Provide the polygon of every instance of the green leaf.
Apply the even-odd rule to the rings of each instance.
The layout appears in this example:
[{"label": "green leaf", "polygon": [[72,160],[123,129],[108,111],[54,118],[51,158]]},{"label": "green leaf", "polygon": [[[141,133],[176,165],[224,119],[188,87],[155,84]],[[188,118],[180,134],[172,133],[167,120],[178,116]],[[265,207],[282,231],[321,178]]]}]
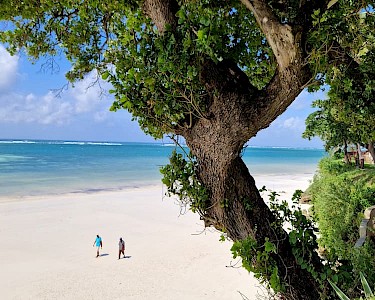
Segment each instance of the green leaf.
[{"label": "green leaf", "polygon": [[370,50],[366,47],[363,47],[358,53],[358,57],[361,57],[366,55],[369,51]]},{"label": "green leaf", "polygon": [[336,274],[335,273],[332,277],[332,279],[334,282],[338,282],[338,275]]},{"label": "green leaf", "polygon": [[291,231],[289,234],[289,240],[292,245],[296,244],[296,242],[297,240],[295,231]]},{"label": "green leaf", "polygon": [[197,35],[198,40],[203,40],[205,37],[205,30],[198,30]]},{"label": "green leaf", "polygon": [[179,19],[178,22],[179,24],[183,24],[186,19],[186,15],[184,10],[180,9],[177,13],[176,15]]},{"label": "green leaf", "polygon": [[335,291],[341,300],[350,300],[337,286],[337,285],[328,279],[328,281]]},{"label": "green leaf", "polygon": [[271,252],[276,253],[276,248],[275,244],[271,243],[273,242],[266,241],[264,245],[265,247],[265,251],[267,252]]},{"label": "green leaf", "polygon": [[327,8],[328,9],[338,2],[338,0],[332,0],[328,3]]},{"label": "green leaf", "polygon": [[362,285],[364,289],[364,291],[366,298],[374,297],[374,295],[369,285],[362,272],[360,272],[360,277]]},{"label": "green leaf", "polygon": [[210,21],[207,16],[202,16],[199,21],[200,21],[201,24],[205,26],[209,26],[210,22]]},{"label": "green leaf", "polygon": [[109,71],[107,71],[102,74],[102,78],[103,80],[107,80],[107,78],[108,78],[110,74]]},{"label": "green leaf", "polygon": [[151,86],[155,84],[155,78],[149,77],[150,78],[146,78],[144,81],[147,86]]}]

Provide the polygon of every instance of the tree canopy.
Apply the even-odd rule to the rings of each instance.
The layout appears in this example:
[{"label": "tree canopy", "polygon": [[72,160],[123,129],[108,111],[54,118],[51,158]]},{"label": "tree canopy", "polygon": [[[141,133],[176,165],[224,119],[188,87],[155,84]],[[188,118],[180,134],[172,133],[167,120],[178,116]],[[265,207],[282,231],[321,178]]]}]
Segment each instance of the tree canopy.
[{"label": "tree canopy", "polygon": [[322,100],[318,100],[313,103],[312,107],[318,108],[318,110],[310,114],[306,120],[306,128],[303,134],[303,138],[310,138],[315,136],[319,136],[325,143],[325,148],[327,151],[335,147],[340,146],[347,145],[351,141],[355,141],[354,137],[351,137],[349,133],[349,129],[346,123],[338,121],[334,116],[334,112],[332,112],[329,106],[329,101]]},{"label": "tree canopy", "polygon": [[[71,0],[8,0],[1,3],[0,18],[8,29],[0,32],[0,41],[6,45],[11,53],[24,50],[33,60],[47,56],[64,55],[71,61],[73,67],[66,75],[70,81],[82,79],[86,74],[94,70],[112,84],[115,101],[111,109],[128,109],[145,132],[157,138],[167,134],[183,136],[191,151],[192,161],[176,155],[165,172],[170,191],[189,199],[207,226],[214,226],[236,242],[235,252],[244,258],[245,266],[254,271],[278,293],[288,299],[306,299],[329,298],[330,293],[323,280],[324,267],[314,250],[308,252],[295,236],[284,232],[276,214],[264,203],[249,171],[241,159],[241,152],[246,142],[260,130],[269,126],[293,101],[304,88],[315,89],[326,83],[331,85],[332,99],[347,107],[342,118],[360,121],[350,115],[358,103],[369,117],[373,113],[374,73],[367,63],[372,63],[374,55],[374,24],[373,1],[331,0],[239,0],[131,0],[127,1]],[[309,245],[314,248],[315,243],[310,240]]]},{"label": "tree canopy", "polygon": [[[318,59],[315,63],[318,71],[320,65],[326,66],[322,69],[322,80],[329,88],[327,95],[329,99],[316,101],[313,106],[320,109],[312,114],[306,120],[307,127],[303,137],[310,138],[318,135],[326,144],[326,149],[345,145],[349,143],[360,143],[366,145],[373,154],[375,135],[375,104],[374,97],[375,59],[374,44],[375,38],[373,29],[375,25],[374,18],[373,3],[368,3],[358,8],[355,14],[347,8],[342,9],[341,14],[331,13],[328,18],[321,18],[320,29],[327,34],[327,38],[320,46],[320,50],[312,50]],[[346,48],[346,53],[334,55],[337,47]],[[343,21],[351,19],[350,23]]]},{"label": "tree canopy", "polygon": [[[73,63],[73,69],[67,73],[67,78],[72,81],[80,79],[93,69],[98,70],[104,78],[113,84],[116,100],[112,109],[126,108],[131,112],[146,132],[159,139],[165,133],[177,133],[179,126],[191,126],[193,119],[207,117],[207,109],[210,104],[207,95],[212,92],[198,76],[208,61],[214,62],[233,61],[245,74],[255,92],[267,86],[275,74],[278,65],[283,67],[288,43],[302,43],[306,54],[304,61],[309,67],[311,74],[309,84],[318,88],[317,82],[330,84],[336,95],[335,99],[348,109],[339,110],[345,119],[353,123],[363,121],[349,113],[361,105],[364,114],[371,115],[374,109],[372,103],[374,46],[372,1],[317,1],[313,4],[308,1],[205,1],[165,1],[169,6],[171,16],[166,21],[160,13],[160,21],[148,13],[153,1],[112,1],[106,4],[96,0],[75,1],[67,0],[57,2],[52,0],[30,1],[7,0],[0,8],[1,20],[11,21],[8,31],[1,32],[1,41],[7,45],[12,53],[24,48],[30,57],[37,59],[46,55],[64,54]],[[281,44],[269,36],[275,33],[275,23],[283,36]],[[361,64],[360,68],[351,68],[349,64]],[[272,26],[263,26],[271,22]]]}]

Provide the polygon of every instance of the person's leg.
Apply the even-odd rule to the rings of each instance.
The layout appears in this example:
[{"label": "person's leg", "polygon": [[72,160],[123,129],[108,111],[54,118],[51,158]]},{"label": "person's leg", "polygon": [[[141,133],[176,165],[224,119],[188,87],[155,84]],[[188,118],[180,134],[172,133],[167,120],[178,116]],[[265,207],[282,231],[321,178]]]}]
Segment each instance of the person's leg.
[{"label": "person's leg", "polygon": [[122,250],[119,250],[118,259],[120,259],[121,251]]},{"label": "person's leg", "polygon": [[95,257],[99,257],[99,247],[97,247],[97,256]]}]

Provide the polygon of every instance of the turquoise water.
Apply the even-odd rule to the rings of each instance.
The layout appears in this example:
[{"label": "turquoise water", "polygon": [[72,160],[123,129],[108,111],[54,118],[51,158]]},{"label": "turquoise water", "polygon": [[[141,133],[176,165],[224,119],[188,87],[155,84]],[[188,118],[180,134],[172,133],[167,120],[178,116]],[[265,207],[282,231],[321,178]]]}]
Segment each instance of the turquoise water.
[{"label": "turquoise water", "polygon": [[[159,167],[168,163],[168,158],[175,146],[167,144],[80,142],[58,141],[24,141],[2,140],[0,144],[0,197],[53,194],[83,192],[93,192],[103,190],[116,190],[155,184],[160,184],[161,176],[159,172]],[[268,148],[247,147],[243,154],[243,158],[255,178],[258,174],[267,175],[314,174],[318,161],[325,155],[324,150],[318,149]]]}]

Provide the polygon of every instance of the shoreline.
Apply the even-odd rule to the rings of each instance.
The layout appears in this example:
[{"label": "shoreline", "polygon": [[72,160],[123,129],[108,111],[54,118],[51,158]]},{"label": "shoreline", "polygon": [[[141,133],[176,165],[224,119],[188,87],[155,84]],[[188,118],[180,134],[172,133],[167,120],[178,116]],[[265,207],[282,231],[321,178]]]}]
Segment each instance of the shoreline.
[{"label": "shoreline", "polygon": [[[0,264],[2,268],[0,275],[2,297],[9,299],[161,299],[243,300],[242,294],[249,300],[254,300],[264,292],[257,280],[242,267],[238,267],[239,261],[233,259],[230,251],[231,241],[220,242],[220,233],[210,228],[205,229],[198,215],[188,211],[182,215],[180,208],[173,199],[164,196],[166,188],[161,184],[128,188],[118,191],[96,191],[89,193],[72,193],[53,195],[37,195],[18,198],[8,197],[6,201],[0,199],[1,234],[3,246],[0,250]],[[295,190],[309,186],[308,176],[289,175],[277,177],[273,176],[254,176],[259,189],[264,185],[280,194],[280,198],[289,197]],[[102,257],[95,259],[96,250],[92,245],[97,233],[103,237]],[[118,237],[123,237],[126,243],[125,255],[129,257],[118,261]]]},{"label": "shoreline", "polygon": [[[96,194],[97,193],[116,193],[131,190],[135,190],[155,188],[162,188],[164,192],[166,188],[160,180],[149,180],[145,182],[139,181],[131,183],[127,185],[118,186],[114,185],[106,187],[105,186],[97,188],[93,187],[82,188],[66,190],[67,191],[62,190],[59,192],[32,192],[28,194],[8,194],[0,195],[0,203],[16,201],[22,201],[33,200],[34,198],[57,197],[66,195],[68,196]],[[270,190],[283,192],[284,188],[288,191],[287,194],[290,194],[291,189],[300,189],[304,190],[307,189],[316,173],[316,172],[297,173],[293,174],[289,173],[281,174],[252,174],[252,175],[256,182],[256,184],[259,189],[263,186]]]},{"label": "shoreline", "polygon": [[137,185],[130,185],[125,187],[113,188],[100,188],[96,189],[94,188],[90,188],[82,190],[68,191],[57,193],[45,193],[26,195],[7,195],[9,196],[0,195],[0,204],[5,203],[23,201],[31,201],[43,199],[48,198],[71,197],[78,197],[88,195],[103,194],[120,193],[126,191],[135,191],[144,189],[145,190],[161,187],[162,183],[158,184],[154,183],[155,184]]}]

